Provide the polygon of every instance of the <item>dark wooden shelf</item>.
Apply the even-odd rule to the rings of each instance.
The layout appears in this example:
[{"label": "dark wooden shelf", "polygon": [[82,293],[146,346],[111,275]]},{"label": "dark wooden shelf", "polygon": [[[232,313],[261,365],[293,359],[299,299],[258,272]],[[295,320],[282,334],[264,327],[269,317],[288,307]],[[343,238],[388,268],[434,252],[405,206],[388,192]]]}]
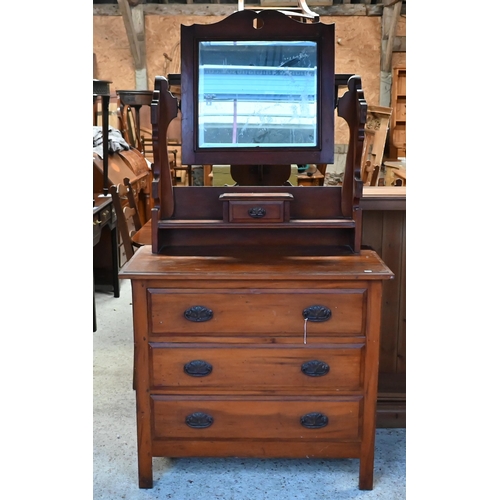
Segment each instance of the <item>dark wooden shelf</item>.
[{"label": "dark wooden shelf", "polygon": [[397,428],[406,427],[406,373],[379,373],[379,384],[377,402],[377,428]]}]

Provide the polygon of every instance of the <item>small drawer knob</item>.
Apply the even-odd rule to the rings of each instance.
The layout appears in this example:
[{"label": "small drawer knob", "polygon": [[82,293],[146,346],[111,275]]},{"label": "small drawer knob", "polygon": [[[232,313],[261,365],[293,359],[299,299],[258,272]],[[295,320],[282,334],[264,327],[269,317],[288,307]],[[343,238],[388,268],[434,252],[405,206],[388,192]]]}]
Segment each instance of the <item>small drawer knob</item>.
[{"label": "small drawer knob", "polygon": [[197,429],[207,428],[211,426],[213,422],[213,418],[211,415],[201,412],[196,412],[191,414],[186,417],[185,422],[189,427]]},{"label": "small drawer knob", "polygon": [[204,360],[192,360],[184,365],[184,372],[189,375],[195,377],[203,377],[211,374],[212,370],[212,365]]},{"label": "small drawer knob", "polygon": [[309,429],[316,429],[324,427],[328,424],[328,417],[321,413],[317,412],[313,412],[302,416],[300,420],[301,425]]}]

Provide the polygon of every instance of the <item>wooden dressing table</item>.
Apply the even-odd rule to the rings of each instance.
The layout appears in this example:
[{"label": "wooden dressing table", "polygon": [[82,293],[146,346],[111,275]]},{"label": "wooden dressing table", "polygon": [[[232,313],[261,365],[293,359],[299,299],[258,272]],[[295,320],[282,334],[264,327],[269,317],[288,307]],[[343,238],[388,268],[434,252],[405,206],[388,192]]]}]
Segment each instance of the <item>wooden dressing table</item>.
[{"label": "wooden dressing table", "polygon": [[174,257],[153,254],[150,246],[138,250],[120,273],[122,279],[131,279],[133,299],[139,481],[140,488],[152,488],[152,458],[159,456],[177,457],[198,456],[215,457],[360,458],[359,489],[372,489],[382,281],[394,276],[373,251],[362,251],[359,256],[315,257],[270,257],[265,254],[228,257]]},{"label": "wooden dressing table", "polygon": [[[277,10],[254,12],[245,9],[215,24],[181,26],[183,164],[225,164],[245,168],[328,163],[333,159],[334,109],[351,130],[343,186],[259,186],[197,187],[171,185],[166,128],[178,113],[178,100],[170,92],[167,78],[157,76],[151,105],[154,151],[152,193],[151,246],[141,246],[120,272],[120,279],[131,279],[134,321],[134,385],[136,393],[139,488],[153,487],[153,457],[204,457],[359,458],[359,489],[372,489],[382,291],[382,284],[395,276],[373,250],[361,250],[360,165],[367,106],[358,75],[348,78],[346,94],[334,102],[334,25],[298,23]],[[209,88],[210,72],[228,72],[227,81],[244,83],[250,74],[258,86],[269,87],[269,78],[278,75],[284,88],[296,89],[299,75],[307,87],[299,96],[287,90],[278,96],[281,109],[309,109],[309,98],[313,111],[290,132],[288,119],[272,130],[251,129],[245,116],[233,111],[252,102],[272,100],[274,96],[256,96],[253,84],[240,93],[246,96],[240,103],[231,89]],[[264,68],[257,67],[263,52],[262,39],[281,57]],[[226,121],[209,121],[217,108],[227,118],[227,102],[231,105],[232,134],[224,134]],[[286,69],[290,63],[307,58],[314,62],[293,70]],[[221,60],[220,49],[229,63],[214,68],[211,60]],[[225,143],[211,147],[218,128]],[[266,134],[271,138],[270,145],[254,146]],[[202,51],[202,44],[208,66],[197,60]],[[271,121],[263,110],[263,124]],[[296,41],[303,47],[297,56]]]}]

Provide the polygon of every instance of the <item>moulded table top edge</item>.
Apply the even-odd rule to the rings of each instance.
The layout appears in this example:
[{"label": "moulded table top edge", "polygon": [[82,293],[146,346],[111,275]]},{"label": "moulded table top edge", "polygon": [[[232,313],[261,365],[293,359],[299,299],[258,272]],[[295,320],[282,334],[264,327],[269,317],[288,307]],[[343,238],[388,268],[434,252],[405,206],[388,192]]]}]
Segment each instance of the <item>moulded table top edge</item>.
[{"label": "moulded table top edge", "polygon": [[253,258],[234,256],[170,256],[153,254],[151,245],[146,245],[139,248],[128,262],[124,265],[119,274],[119,279],[176,279],[180,276],[184,279],[199,279],[200,273],[217,279],[234,280],[266,280],[273,279],[281,281],[288,280],[328,280],[332,279],[341,280],[381,280],[393,279],[394,275],[377,254],[371,250],[362,250],[360,255],[344,256],[285,256],[274,258],[262,255]]}]

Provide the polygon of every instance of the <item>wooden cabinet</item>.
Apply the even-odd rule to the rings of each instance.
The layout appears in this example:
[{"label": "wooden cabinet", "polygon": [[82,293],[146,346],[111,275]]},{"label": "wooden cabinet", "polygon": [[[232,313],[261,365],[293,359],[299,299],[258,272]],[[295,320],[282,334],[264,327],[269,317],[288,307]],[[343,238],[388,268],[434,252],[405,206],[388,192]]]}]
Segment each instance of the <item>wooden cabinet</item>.
[{"label": "wooden cabinet", "polygon": [[406,187],[365,187],[363,191],[363,197],[360,204],[363,210],[362,237],[362,245],[376,251],[395,275],[395,279],[383,283],[379,371],[379,385],[377,411],[377,427],[392,427],[401,428],[406,426],[406,263]]},{"label": "wooden cabinet", "polygon": [[120,296],[120,286],[118,275],[119,264],[118,255],[117,224],[117,217],[111,201],[111,197],[105,197],[94,194],[93,207],[93,286],[94,290],[93,309],[93,332],[97,331],[97,325],[95,301],[95,293],[96,283],[99,287],[104,286],[112,286],[115,298]]},{"label": "wooden cabinet", "polygon": [[372,489],[382,283],[394,276],[374,251],[362,251],[360,255],[321,257],[238,255],[230,257],[179,257],[153,254],[150,245],[138,250],[121,271],[120,277],[132,281],[134,325],[134,380],[137,406],[139,487],[152,488],[152,457],[204,456],[209,457],[360,458],[359,489]]},{"label": "wooden cabinet", "polygon": [[[118,275],[119,264],[118,255],[118,242],[117,217],[112,205],[111,197],[102,197],[98,194],[94,194],[93,215],[93,264],[94,286],[108,288],[112,289],[115,297],[120,297],[120,291]],[[94,332],[96,329],[94,316]]]},{"label": "wooden cabinet", "polygon": [[390,158],[406,157],[406,68],[394,68],[393,73],[391,100],[391,106],[393,109],[391,117],[390,136]]}]

